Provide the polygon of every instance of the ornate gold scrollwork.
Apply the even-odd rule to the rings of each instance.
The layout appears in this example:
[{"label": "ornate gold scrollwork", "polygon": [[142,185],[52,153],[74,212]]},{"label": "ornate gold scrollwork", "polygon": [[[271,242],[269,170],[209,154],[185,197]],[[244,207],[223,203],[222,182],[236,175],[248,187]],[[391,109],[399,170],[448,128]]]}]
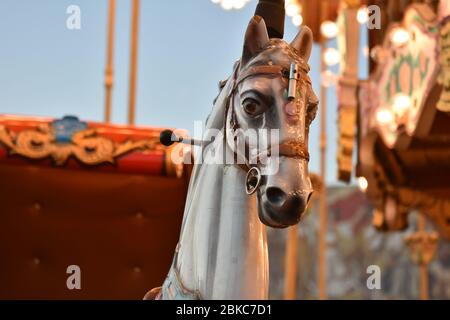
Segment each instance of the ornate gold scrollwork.
[{"label": "ornate gold scrollwork", "polygon": [[441,69],[438,81],[443,87],[440,99],[437,104],[437,109],[444,112],[450,112],[450,21],[443,25],[440,31],[440,59]]},{"label": "ornate gold scrollwork", "polygon": [[409,248],[412,261],[417,264],[422,265],[426,265],[430,263],[434,256],[436,252],[438,241],[438,234],[435,232],[418,231],[405,237],[405,242]]},{"label": "ornate gold scrollwork", "polygon": [[25,130],[18,133],[11,132],[4,126],[0,124],[0,142],[8,148],[11,154],[17,154],[32,159],[43,159],[50,156],[54,161],[56,165],[64,165],[70,156],[73,156],[84,164],[91,165],[96,165],[104,163],[114,163],[116,158],[129,152],[135,150],[154,150],[161,149],[158,137],[152,137],[148,139],[137,141],[128,141],[121,143],[117,143],[109,139],[99,136],[96,129],[88,129],[76,132],[73,135],[70,143],[56,143],[55,134],[53,128],[49,124],[41,125],[34,130]]}]

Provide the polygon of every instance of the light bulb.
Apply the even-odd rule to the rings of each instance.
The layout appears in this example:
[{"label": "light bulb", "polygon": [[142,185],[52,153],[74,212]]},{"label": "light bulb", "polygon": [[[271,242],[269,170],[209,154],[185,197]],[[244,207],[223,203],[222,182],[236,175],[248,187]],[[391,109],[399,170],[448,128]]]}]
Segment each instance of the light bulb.
[{"label": "light bulb", "polygon": [[338,50],[334,48],[328,48],[324,51],[323,56],[324,62],[325,62],[327,66],[333,66],[340,62],[340,54]]},{"label": "light bulb", "polygon": [[404,93],[398,93],[394,96],[393,101],[393,108],[395,112],[396,113],[401,116],[410,108],[412,104],[410,96]]},{"label": "light bulb", "polygon": [[233,8],[234,2],[233,0],[222,0],[220,4],[221,4],[221,7],[225,10],[231,10]]},{"label": "light bulb", "polygon": [[298,5],[294,3],[288,3],[285,8],[286,14],[287,15],[291,17],[295,17],[296,15],[300,13],[300,9]]},{"label": "light bulb", "polygon": [[392,123],[394,119],[394,115],[393,114],[390,110],[383,108],[379,109],[376,114],[376,119],[379,124],[383,125],[387,125]]},{"label": "light bulb", "polygon": [[233,4],[233,8],[238,10],[243,8],[245,5],[246,4],[246,0],[235,0],[232,2],[234,2]]},{"label": "light bulb", "polygon": [[394,28],[391,34],[391,41],[394,45],[399,46],[401,46],[405,44],[410,40],[410,36],[409,32],[405,29],[401,27],[397,27],[395,28]]},{"label": "light bulb", "polygon": [[361,191],[365,192],[367,190],[368,186],[368,182],[366,178],[362,176],[360,178],[359,176],[357,180],[358,184],[358,185]]},{"label": "light bulb", "polygon": [[303,19],[302,15],[298,14],[296,15],[292,18],[292,23],[296,26],[298,27],[299,26],[303,23]]},{"label": "light bulb", "polygon": [[323,21],[320,28],[321,33],[325,38],[330,39],[336,37],[338,33],[338,27],[336,23],[332,21]]},{"label": "light bulb", "polygon": [[359,8],[357,14],[357,20],[360,24],[364,24],[367,23],[369,17],[368,16],[368,10],[366,6],[363,6]]}]

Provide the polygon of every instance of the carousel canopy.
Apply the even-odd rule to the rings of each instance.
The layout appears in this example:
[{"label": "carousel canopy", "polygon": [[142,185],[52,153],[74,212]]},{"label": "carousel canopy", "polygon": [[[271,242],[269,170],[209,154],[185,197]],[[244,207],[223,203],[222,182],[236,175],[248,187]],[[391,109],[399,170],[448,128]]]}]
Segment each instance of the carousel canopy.
[{"label": "carousel canopy", "polygon": [[[350,96],[340,95],[339,104],[350,110],[351,117],[340,110],[341,131],[344,123],[356,123],[349,130],[357,135],[358,159],[356,174],[366,181],[367,194],[375,206],[374,224],[382,230],[393,230],[404,229],[407,224],[407,213],[416,209],[426,215],[436,224],[444,236],[450,237],[450,104],[449,59],[450,11],[447,1],[425,1],[421,3],[409,1],[371,1],[368,5],[375,4],[381,8],[381,28],[369,31],[371,71],[369,79],[361,81],[350,86],[353,91],[348,90],[349,85],[345,81],[345,75],[341,77],[340,90],[346,92],[351,92]],[[341,164],[346,162],[341,159],[351,157],[351,152],[345,153],[345,149],[352,150],[352,143],[341,134],[340,142],[342,153],[337,156]],[[350,169],[341,165],[341,169],[349,175]]]}]

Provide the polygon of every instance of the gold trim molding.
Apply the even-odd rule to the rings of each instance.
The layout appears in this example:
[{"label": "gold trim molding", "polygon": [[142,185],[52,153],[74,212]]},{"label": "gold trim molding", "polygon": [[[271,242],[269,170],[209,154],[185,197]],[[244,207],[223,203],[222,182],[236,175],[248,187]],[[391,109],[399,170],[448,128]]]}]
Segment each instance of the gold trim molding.
[{"label": "gold trim molding", "polygon": [[127,141],[122,143],[118,143],[106,138],[99,136],[97,129],[91,128],[73,133],[70,143],[57,143],[54,130],[50,124],[43,124],[32,130],[24,130],[18,133],[12,132],[3,125],[0,125],[0,143],[6,146],[9,150],[11,154],[16,154],[31,159],[43,159],[48,157],[52,158],[56,165],[64,165],[71,156],[72,156],[84,164],[89,165],[98,165],[104,163],[114,163],[115,159],[129,152],[136,150],[145,150],[150,151],[159,150],[163,150],[159,142],[159,137],[152,137],[148,139],[137,141]]},{"label": "gold trim molding", "polygon": [[450,21],[447,21],[442,27],[440,31],[439,45],[441,50],[440,55],[441,71],[439,76],[438,81],[442,86],[443,88],[440,99],[437,104],[437,109],[444,112],[450,112]]}]

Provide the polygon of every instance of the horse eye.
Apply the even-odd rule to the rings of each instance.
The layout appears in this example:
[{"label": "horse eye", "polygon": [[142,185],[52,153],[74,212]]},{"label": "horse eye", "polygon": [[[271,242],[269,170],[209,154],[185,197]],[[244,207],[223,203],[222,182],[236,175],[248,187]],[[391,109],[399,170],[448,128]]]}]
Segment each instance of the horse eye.
[{"label": "horse eye", "polygon": [[252,98],[247,98],[243,101],[242,105],[246,113],[250,115],[251,116],[257,115],[260,111],[261,110],[261,106],[260,102]]}]

